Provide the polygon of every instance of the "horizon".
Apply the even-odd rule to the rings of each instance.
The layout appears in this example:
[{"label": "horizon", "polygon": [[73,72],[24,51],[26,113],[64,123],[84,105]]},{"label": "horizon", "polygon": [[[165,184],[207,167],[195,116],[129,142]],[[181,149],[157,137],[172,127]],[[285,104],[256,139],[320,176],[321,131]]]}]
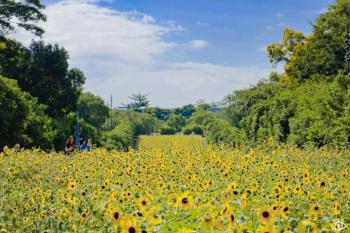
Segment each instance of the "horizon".
[{"label": "horizon", "polygon": [[[106,0],[64,0],[62,1],[44,1],[47,21],[39,24],[46,30],[43,39],[46,43],[56,43],[66,48],[70,55],[70,66],[83,70],[87,78],[84,90],[100,96],[106,101],[113,95],[114,107],[118,107],[127,102],[132,93],[148,94],[151,105],[163,108],[174,108],[204,100],[210,103],[220,102],[233,91],[249,87],[259,80],[268,78],[269,73],[274,70],[281,72],[284,67],[271,65],[265,49],[267,44],[281,41],[283,29],[289,27],[309,34],[312,28],[311,23],[334,2],[329,0],[293,1],[284,1],[282,5],[278,0],[260,1],[227,1],[215,2],[208,0],[188,2],[184,0],[173,2],[157,0],[146,1]],[[24,32],[17,32],[13,37],[28,45],[33,37]]]}]

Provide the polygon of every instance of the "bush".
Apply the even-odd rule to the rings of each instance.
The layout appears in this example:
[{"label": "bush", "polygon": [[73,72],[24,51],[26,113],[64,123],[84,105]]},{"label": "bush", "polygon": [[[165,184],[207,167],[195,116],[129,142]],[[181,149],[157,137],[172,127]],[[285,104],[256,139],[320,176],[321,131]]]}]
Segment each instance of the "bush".
[{"label": "bush", "polygon": [[183,129],[183,134],[186,135],[196,134],[197,135],[203,135],[204,133],[203,128],[202,128],[198,126],[189,126]]},{"label": "bush", "polygon": [[46,149],[51,149],[53,145],[52,144],[53,133],[51,125],[51,120],[45,113],[46,106],[38,103],[37,99],[33,97],[26,92],[23,92],[18,86],[16,81],[0,76],[0,147],[7,146],[11,147],[17,144],[26,147],[32,147],[37,146]]},{"label": "bush", "polygon": [[127,123],[123,123],[118,125],[112,130],[113,131],[107,132],[104,136],[104,140],[103,145],[106,149],[111,150],[115,149],[116,150],[120,150],[127,151],[129,147],[133,145],[134,143],[134,126],[131,124]]},{"label": "bush", "polygon": [[165,126],[163,127],[162,127],[160,131],[161,135],[175,135],[176,133],[176,129],[173,128],[169,126]]}]

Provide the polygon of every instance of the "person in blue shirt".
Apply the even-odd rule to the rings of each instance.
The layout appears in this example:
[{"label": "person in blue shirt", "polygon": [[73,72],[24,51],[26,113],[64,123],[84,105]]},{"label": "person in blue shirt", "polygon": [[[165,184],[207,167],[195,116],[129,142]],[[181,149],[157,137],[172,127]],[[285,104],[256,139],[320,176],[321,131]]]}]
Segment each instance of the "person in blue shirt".
[{"label": "person in blue shirt", "polygon": [[90,146],[87,141],[86,139],[82,139],[80,145],[80,150],[83,151],[83,150],[90,151]]}]

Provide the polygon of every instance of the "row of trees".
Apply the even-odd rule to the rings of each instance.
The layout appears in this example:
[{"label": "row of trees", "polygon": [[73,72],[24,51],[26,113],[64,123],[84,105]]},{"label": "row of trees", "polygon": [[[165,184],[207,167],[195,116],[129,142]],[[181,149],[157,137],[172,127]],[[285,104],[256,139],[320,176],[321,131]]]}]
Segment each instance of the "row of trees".
[{"label": "row of trees", "polygon": [[226,98],[229,106],[226,110],[231,125],[237,129],[239,136],[243,134],[247,142],[253,144],[260,143],[270,137],[281,143],[291,143],[300,146],[306,146],[310,145],[319,147],[327,145],[340,146],[349,146],[350,140],[350,121],[349,117],[350,105],[350,77],[347,71],[347,57],[349,50],[346,45],[346,28],[350,21],[350,0],[337,0],[326,13],[319,16],[314,24],[312,33],[308,35],[288,28],[285,29],[282,42],[269,45],[268,51],[271,62],[275,64],[283,63],[286,71],[280,74],[276,73],[271,74],[269,80],[261,81],[256,85],[250,88],[237,91]]},{"label": "row of trees", "polygon": [[71,134],[72,112],[76,111],[78,101],[85,79],[83,72],[78,69],[69,69],[68,60],[69,56],[67,51],[58,45],[45,44],[41,41],[35,41],[27,48],[20,43],[6,37],[7,34],[19,28],[32,32],[35,36],[40,36],[44,33],[43,29],[37,26],[38,22],[47,20],[45,15],[41,11],[44,7],[39,0],[27,0],[19,1],[5,0],[0,2],[0,81],[1,85],[0,100],[1,109],[0,116],[0,147],[13,145],[19,143],[25,147],[38,146],[45,149],[62,148],[67,135]]},{"label": "row of trees", "polygon": [[345,42],[345,29],[350,21],[350,0],[337,0],[326,13],[319,16],[313,26],[313,31],[309,36],[286,27],[282,42],[269,45],[267,50],[272,64],[284,63],[286,70],[282,73],[271,73],[269,79],[261,81],[250,88],[237,91],[226,98],[226,108],[218,112],[218,107],[204,103],[189,105],[174,109],[164,109],[150,106],[147,95],[135,94],[130,97],[132,103],[126,104],[127,110],[110,109],[101,98],[83,90],[85,79],[83,72],[76,68],[70,69],[68,62],[69,54],[62,46],[46,44],[41,41],[35,41],[28,47],[6,37],[7,33],[16,28],[21,27],[38,35],[44,33],[42,29],[36,26],[37,22],[47,19],[40,11],[43,7],[39,0],[13,1],[4,0],[0,4],[0,109],[0,146],[13,146],[18,143],[26,147],[38,146],[45,149],[62,149],[68,135],[73,134],[77,111],[80,111],[80,123],[85,138],[91,138],[96,145],[108,148],[125,150],[130,146],[135,145],[137,136],[151,133],[172,134],[179,133],[204,135],[209,142],[229,144],[235,146],[243,144],[258,144],[272,137],[278,142],[306,146],[310,145],[319,147],[327,145],[346,147],[350,145],[350,78],[347,67],[347,61],[350,54]]}]

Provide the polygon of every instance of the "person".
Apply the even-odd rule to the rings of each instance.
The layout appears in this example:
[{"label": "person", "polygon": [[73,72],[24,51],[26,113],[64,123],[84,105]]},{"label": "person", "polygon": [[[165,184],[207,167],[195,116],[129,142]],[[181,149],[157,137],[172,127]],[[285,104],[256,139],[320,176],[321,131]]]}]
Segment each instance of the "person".
[{"label": "person", "polygon": [[82,139],[80,145],[80,150],[83,150],[81,151],[85,150],[90,151],[90,146],[87,140],[86,139]]},{"label": "person", "polygon": [[72,134],[68,139],[65,145],[65,150],[66,154],[70,154],[77,150],[78,148],[77,144],[76,143],[75,138]]}]

